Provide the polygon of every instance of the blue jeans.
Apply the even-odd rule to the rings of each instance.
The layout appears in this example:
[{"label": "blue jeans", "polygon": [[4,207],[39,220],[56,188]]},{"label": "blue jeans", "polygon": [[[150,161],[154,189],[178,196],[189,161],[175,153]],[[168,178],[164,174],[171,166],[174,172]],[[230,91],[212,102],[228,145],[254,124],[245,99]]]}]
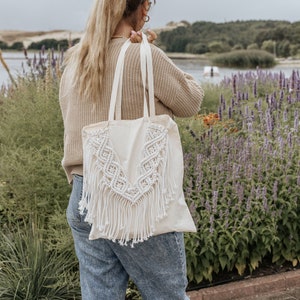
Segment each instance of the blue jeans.
[{"label": "blue jeans", "polygon": [[84,221],[84,216],[79,215],[78,206],[82,191],[82,177],[78,175],[73,175],[73,186],[67,211],[67,216],[68,222],[72,230],[76,252],[79,262],[82,300],[124,300],[128,281],[130,277],[138,288],[142,296],[143,300],[185,300],[189,299],[185,291],[187,285],[186,270],[186,263],[183,234],[175,232],[155,236],[144,242],[136,244],[133,248],[130,246],[122,246],[106,239],[89,240],[90,225]]}]

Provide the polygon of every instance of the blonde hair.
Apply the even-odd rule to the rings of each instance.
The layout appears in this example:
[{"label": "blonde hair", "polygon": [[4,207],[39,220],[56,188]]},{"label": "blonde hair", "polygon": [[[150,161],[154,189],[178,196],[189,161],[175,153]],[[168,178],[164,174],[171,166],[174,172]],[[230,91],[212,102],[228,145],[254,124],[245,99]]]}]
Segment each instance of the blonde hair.
[{"label": "blonde hair", "polygon": [[105,58],[110,40],[114,33],[118,24],[121,20],[126,9],[127,1],[125,0],[95,0],[92,9],[84,34],[79,43],[70,49],[66,60],[66,64],[72,64],[76,70],[73,81],[81,97],[90,101],[97,101],[103,80],[105,65]]}]

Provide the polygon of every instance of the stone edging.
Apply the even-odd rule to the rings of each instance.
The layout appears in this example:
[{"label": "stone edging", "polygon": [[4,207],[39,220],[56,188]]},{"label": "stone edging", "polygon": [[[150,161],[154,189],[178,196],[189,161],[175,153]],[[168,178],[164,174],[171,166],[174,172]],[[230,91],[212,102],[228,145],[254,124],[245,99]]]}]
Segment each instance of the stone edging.
[{"label": "stone edging", "polygon": [[300,287],[300,270],[296,270],[283,273],[256,278],[251,278],[236,282],[226,284],[214,287],[206,288],[197,291],[193,291],[188,293],[190,300],[230,300],[239,299],[261,295],[269,293],[280,292],[286,291],[293,288]]}]

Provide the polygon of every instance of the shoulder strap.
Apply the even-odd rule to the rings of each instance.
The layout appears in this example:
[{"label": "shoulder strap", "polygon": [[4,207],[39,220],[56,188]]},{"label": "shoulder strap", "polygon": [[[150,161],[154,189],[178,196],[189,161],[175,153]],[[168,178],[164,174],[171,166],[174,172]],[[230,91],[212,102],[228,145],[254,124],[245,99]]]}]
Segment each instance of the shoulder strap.
[{"label": "shoulder strap", "polygon": [[123,45],[120,51],[115,71],[110,102],[109,114],[108,119],[110,121],[114,120],[115,109],[116,107],[117,102],[119,102],[118,105],[120,109],[121,103],[122,91],[123,75],[124,65],[125,55],[127,50],[131,43],[132,42],[128,39]]},{"label": "shoulder strap", "polygon": [[[146,57],[146,67],[147,71],[148,87],[149,101],[150,117],[155,116],[155,107],[154,92],[154,88],[153,69],[152,54],[151,47],[145,34],[143,34],[143,39],[141,47],[141,55],[142,57],[142,52],[144,52]],[[146,84],[144,84],[144,89],[145,91]]]},{"label": "shoulder strap", "polygon": [[[141,68],[142,78],[144,90],[144,117],[149,117],[148,107],[147,103],[146,92],[146,86],[148,82],[149,103],[150,113],[150,117],[155,115],[154,88],[153,79],[153,72],[152,57],[151,48],[145,34],[144,33],[140,49]],[[110,121],[115,119],[120,121],[121,117],[122,88],[123,84],[123,76],[125,57],[126,52],[131,43],[132,42],[128,39],[121,48],[116,67],[112,89],[110,104],[108,120]]]}]

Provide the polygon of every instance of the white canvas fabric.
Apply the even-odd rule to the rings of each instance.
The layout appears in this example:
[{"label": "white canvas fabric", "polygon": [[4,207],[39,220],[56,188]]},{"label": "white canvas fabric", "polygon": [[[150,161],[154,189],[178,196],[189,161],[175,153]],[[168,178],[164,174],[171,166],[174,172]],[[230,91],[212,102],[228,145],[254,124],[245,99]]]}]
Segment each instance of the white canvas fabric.
[{"label": "white canvas fabric", "polygon": [[[155,115],[152,61],[151,48],[144,34],[141,46],[141,70],[144,87],[144,117],[133,120],[121,120],[121,102],[124,60],[126,52],[131,42],[127,40],[121,49],[116,68],[112,91],[108,121],[101,122],[84,127],[82,131],[83,149],[83,194],[80,203],[80,213],[86,214],[85,221],[91,224],[90,239],[104,238],[116,241],[122,244],[142,242],[146,240],[151,236],[174,231],[181,232],[195,232],[196,228],[185,201],[182,188],[183,178],[183,157],[181,143],[177,125],[168,115]],[[149,104],[149,112],[146,97],[146,83],[148,84]]]}]

